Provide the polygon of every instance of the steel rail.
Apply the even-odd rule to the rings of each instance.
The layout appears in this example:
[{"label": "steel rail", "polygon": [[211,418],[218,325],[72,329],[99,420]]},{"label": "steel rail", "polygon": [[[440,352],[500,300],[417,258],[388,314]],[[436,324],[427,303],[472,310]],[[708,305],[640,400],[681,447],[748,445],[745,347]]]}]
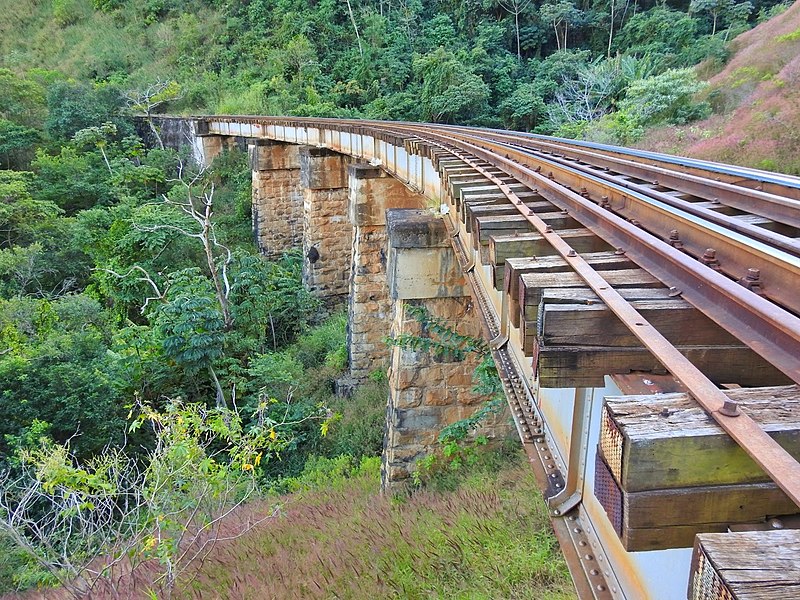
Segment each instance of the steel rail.
[{"label": "steel rail", "polygon": [[[675,201],[664,194],[648,194],[573,168],[544,158],[531,157],[525,152],[512,150],[505,145],[481,140],[478,145],[528,166],[538,163],[537,169],[549,169],[555,180],[573,189],[581,189],[597,198],[605,198],[609,208],[666,241],[674,235],[673,245],[681,248],[694,257],[711,263],[735,280],[740,280],[775,302],[797,314],[800,313],[800,296],[792,282],[800,279],[800,242],[775,234],[745,223],[737,222],[730,217],[680,201]],[[753,281],[747,278],[752,269],[759,269],[758,277]],[[703,259],[710,247],[714,250],[715,257]],[[468,135],[459,138],[475,143],[474,136]]]},{"label": "steel rail", "polygon": [[[556,144],[565,150],[572,150],[578,147],[588,148],[609,155],[615,155],[653,166],[661,165],[668,168],[710,179],[716,179],[744,187],[760,187],[767,192],[800,200],[800,178],[751,168],[728,165],[712,161],[675,156],[648,151],[592,142],[566,139],[523,132],[516,132],[519,136],[536,142]],[[482,131],[504,132],[496,128]]]},{"label": "steel rail", "polygon": [[[796,504],[800,507],[800,464],[744,412],[731,416],[720,411],[730,403],[728,397],[681,353],[656,329],[578,253],[537,215],[530,211],[509,185],[465,154],[469,153],[486,161],[495,166],[508,166],[507,159],[499,155],[491,155],[481,148],[462,141],[458,142],[430,132],[421,138],[453,154],[498,186],[523,216],[556,251],[671,374],[685,386],[691,395]],[[569,191],[555,189],[554,183],[531,171],[530,176],[539,179],[539,185],[566,196],[575,195]],[[464,155],[452,149],[448,145],[455,147]]]},{"label": "steel rail", "polygon": [[[579,165],[571,165],[576,169],[602,178],[609,176],[594,171],[594,169],[606,169],[713,202],[752,214],[758,215],[800,229],[800,201],[787,197],[721,181],[637,162],[626,158],[585,150],[579,147],[567,147],[547,142],[533,143],[523,136],[512,134],[488,133],[481,132],[480,136],[517,146],[522,149],[542,152],[544,148],[561,151],[565,158],[550,156],[550,160],[567,166],[571,158],[583,161],[594,168],[589,168]],[[632,183],[627,182],[624,186],[653,196],[689,211],[685,206],[693,203]],[[800,245],[795,239],[782,236],[783,240],[776,240],[775,245],[793,253],[800,251]],[[764,228],[750,226],[751,229],[767,232]],[[453,128],[459,131],[470,131],[466,128]],[[699,209],[706,213],[716,211],[705,209]],[[760,240],[756,231],[750,234]],[[736,230],[736,223],[728,226]],[[714,218],[706,215],[710,221]]]}]

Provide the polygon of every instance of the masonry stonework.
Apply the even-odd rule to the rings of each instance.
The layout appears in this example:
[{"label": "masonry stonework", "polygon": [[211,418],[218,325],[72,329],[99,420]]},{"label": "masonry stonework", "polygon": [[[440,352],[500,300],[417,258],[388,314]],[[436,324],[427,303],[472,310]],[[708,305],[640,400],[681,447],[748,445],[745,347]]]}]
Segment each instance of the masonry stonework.
[{"label": "masonry stonework", "polygon": [[384,340],[390,334],[391,314],[391,304],[386,275],[388,249],[385,212],[387,208],[418,208],[424,206],[424,197],[412,191],[377,167],[364,164],[353,164],[348,167],[349,193],[348,214],[354,229],[352,254],[353,259],[349,298],[348,339],[350,374],[355,381],[364,381],[371,372],[387,367],[390,350]]},{"label": "masonry stonework", "polygon": [[[443,427],[469,416],[488,398],[474,393],[472,376],[481,358],[470,354],[463,360],[453,360],[425,350],[414,351],[394,346],[391,351],[389,375],[389,393],[382,465],[382,488],[386,491],[397,491],[408,485],[417,460],[434,451],[438,435]],[[479,318],[441,219],[425,211],[403,210],[389,210],[387,214],[389,246],[388,274],[390,293],[393,300],[391,333],[394,338],[402,334],[424,337],[429,334],[417,320],[408,313],[408,305],[423,306],[429,314],[460,334],[477,337],[481,335]],[[492,417],[476,432],[493,439],[506,439],[513,431],[506,411]]]},{"label": "masonry stonework", "polygon": [[353,229],[347,215],[348,190],[346,169],[350,158],[324,148],[301,146],[299,150],[301,177],[304,195],[303,206],[303,250],[306,257],[303,272],[304,285],[312,292],[331,303],[344,298],[349,292]]},{"label": "masonry stonework", "polygon": [[264,140],[259,140],[248,147],[252,178],[252,214],[254,235],[260,252],[269,258],[276,258],[291,248],[300,247],[303,241],[303,225],[304,193],[301,183],[299,149],[296,145]]}]

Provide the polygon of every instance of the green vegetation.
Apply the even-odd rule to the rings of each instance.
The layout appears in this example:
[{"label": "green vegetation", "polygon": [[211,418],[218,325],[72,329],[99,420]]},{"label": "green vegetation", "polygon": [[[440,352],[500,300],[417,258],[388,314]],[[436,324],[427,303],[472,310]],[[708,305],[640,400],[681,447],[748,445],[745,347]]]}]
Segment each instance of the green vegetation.
[{"label": "green vegetation", "polygon": [[289,487],[299,493],[281,499],[281,515],[232,543],[221,543],[201,568],[191,587],[192,594],[227,596],[231,590],[246,590],[255,597],[296,597],[321,598],[333,596],[353,598],[516,598],[536,600],[570,599],[575,597],[568,571],[550,531],[546,507],[541,500],[531,471],[518,451],[509,456],[486,452],[450,491],[423,491],[401,501],[377,494],[379,459],[371,458],[358,463],[343,459],[314,461]]},{"label": "green vegetation", "polygon": [[[80,128],[108,121],[107,101],[124,93],[128,105],[148,114],[161,111],[358,117],[489,125],[568,135],[604,136],[623,141],[640,136],[639,127],[658,123],[640,119],[620,129],[627,115],[595,122],[616,112],[632,83],[709,60],[722,65],[727,58],[726,42],[758,20],[781,10],[776,0],[705,0],[635,3],[566,0],[447,2],[428,0],[405,2],[269,0],[226,4],[213,0],[161,0],[143,3],[130,0],[54,0],[50,2],[0,0],[8,20],[0,28],[0,64],[22,79],[11,88],[16,96],[47,97],[51,104],[70,105],[69,115],[51,111],[45,128],[51,135],[71,135]],[[0,153],[20,152],[35,142],[29,130],[14,130],[10,147]],[[27,128],[37,113],[14,103],[26,116],[27,124],[4,114],[3,119]],[[691,72],[678,71],[691,87]],[[9,113],[0,100],[0,113]],[[694,118],[703,111],[686,112]]]}]

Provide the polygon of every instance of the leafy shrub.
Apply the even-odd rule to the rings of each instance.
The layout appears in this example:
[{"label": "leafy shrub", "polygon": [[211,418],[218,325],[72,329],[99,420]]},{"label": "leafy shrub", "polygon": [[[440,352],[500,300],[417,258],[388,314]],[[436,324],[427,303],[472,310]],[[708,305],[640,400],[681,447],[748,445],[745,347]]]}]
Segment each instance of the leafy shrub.
[{"label": "leafy shrub", "polygon": [[332,424],[324,445],[326,452],[330,455],[344,454],[358,458],[365,456],[376,456],[381,454],[388,393],[388,382],[385,378],[381,381],[369,381],[361,385],[355,392],[352,398],[337,398],[330,405],[332,410],[339,414],[339,418]]},{"label": "leafy shrub", "polygon": [[53,8],[53,16],[56,23],[60,26],[64,27],[75,23],[82,17],[82,8],[80,0],[53,0],[52,4]]},{"label": "leafy shrub", "polygon": [[619,109],[627,114],[634,125],[645,126],[660,124],[682,124],[708,116],[710,112],[710,105],[705,102],[694,102],[694,96],[707,85],[699,82],[693,70],[689,69],[669,69],[663,73],[634,82],[629,86],[625,97],[619,104]]}]

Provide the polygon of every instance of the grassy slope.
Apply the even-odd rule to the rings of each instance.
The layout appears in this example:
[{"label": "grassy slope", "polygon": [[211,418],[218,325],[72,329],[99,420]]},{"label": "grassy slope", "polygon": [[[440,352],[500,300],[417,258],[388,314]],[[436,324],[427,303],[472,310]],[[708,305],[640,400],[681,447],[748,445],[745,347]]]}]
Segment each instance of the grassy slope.
[{"label": "grassy slope", "polygon": [[741,35],[733,43],[733,56],[722,71],[710,77],[707,95],[717,114],[706,120],[681,127],[660,128],[651,132],[639,146],[649,149],[795,174],[800,174],[800,3],[794,3],[787,11]]},{"label": "grassy slope", "polygon": [[571,582],[551,532],[547,514],[530,470],[522,459],[495,474],[481,473],[470,477],[456,492],[421,492],[402,502],[378,494],[377,459],[357,477],[286,498],[283,514],[240,540],[218,546],[193,584],[193,590],[182,595],[188,598],[471,598],[513,598],[538,600],[575,598]]}]

